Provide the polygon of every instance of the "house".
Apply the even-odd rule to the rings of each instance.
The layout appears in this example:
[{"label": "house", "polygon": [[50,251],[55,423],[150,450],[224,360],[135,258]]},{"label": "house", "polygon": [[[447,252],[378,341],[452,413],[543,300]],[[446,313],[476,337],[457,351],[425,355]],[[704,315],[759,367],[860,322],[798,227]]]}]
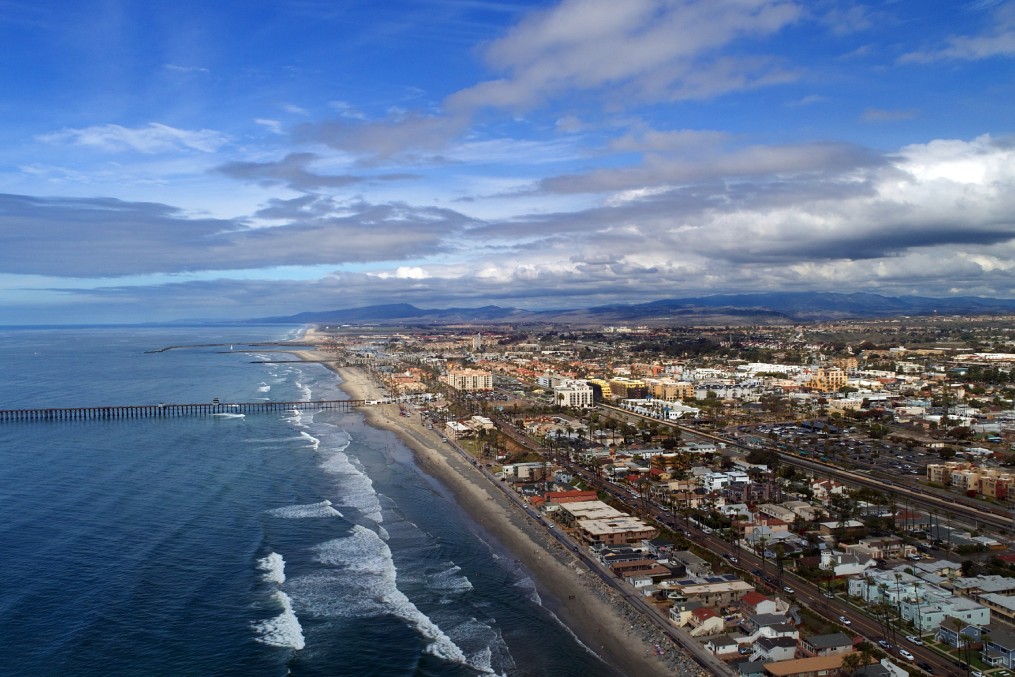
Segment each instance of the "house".
[{"label": "house", "polygon": [[896,536],[876,538],[864,538],[855,544],[844,546],[846,552],[857,555],[862,558],[879,559],[901,559],[916,555],[917,551],[915,547],[904,542]]},{"label": "house", "polygon": [[[648,585],[671,577],[671,571],[654,560],[648,559],[617,561],[609,565],[610,570],[619,578],[645,578],[649,579]],[[634,587],[643,587],[639,585]]]},{"label": "house", "polygon": [[752,522],[747,522],[737,525],[742,529],[745,540],[751,542],[755,542],[761,538],[766,538],[770,541],[774,539],[774,534],[787,534],[789,531],[789,523],[783,520],[773,517],[760,516]]},{"label": "house", "polygon": [[983,645],[981,658],[983,662],[993,667],[1003,667],[1010,670],[1015,668],[1015,631],[1001,626],[993,626],[980,632]]},{"label": "house", "polygon": [[509,478],[516,478],[522,481],[539,481],[545,478],[546,474],[546,464],[541,462],[530,462],[526,463],[511,464],[502,466],[503,475]]},{"label": "house", "polygon": [[771,677],[822,677],[835,675],[842,665],[843,655],[833,655],[829,656],[810,657],[771,663],[765,663],[765,673]]},{"label": "house", "polygon": [[801,652],[807,656],[823,656],[845,654],[854,652],[852,638],[841,632],[821,635],[814,635],[800,639],[799,647]]},{"label": "house", "polygon": [[867,570],[876,567],[876,561],[872,558],[838,550],[824,549],[821,553],[819,568],[831,572],[833,576],[837,578],[861,575]]},{"label": "house", "polygon": [[838,532],[842,533],[844,538],[850,538],[858,535],[862,533],[865,527],[862,522],[855,520],[849,520],[845,521],[828,521],[819,523],[819,530],[821,535],[828,536],[834,535]]},{"label": "house", "polygon": [[752,591],[745,594],[739,601],[739,605],[745,616],[755,616],[761,614],[781,614],[788,610],[788,604],[784,601],[778,598],[770,598],[759,592]]},{"label": "house", "polygon": [[738,677],[765,677],[764,661],[751,661],[749,660],[736,663],[732,666],[735,670]]},{"label": "house", "polygon": [[796,517],[805,521],[815,521],[825,514],[824,511],[805,501],[784,501],[781,505],[793,512]]},{"label": "house", "polygon": [[754,615],[745,615],[740,624],[741,630],[748,634],[752,634],[765,627],[769,627],[778,624],[784,624],[790,622],[785,613],[762,613]]},{"label": "house", "polygon": [[784,506],[768,503],[758,504],[756,509],[759,514],[778,519],[787,523],[793,523],[797,518],[797,514],[791,509]]},{"label": "house", "polygon": [[752,585],[743,581],[732,575],[710,577],[709,581],[701,583],[693,582],[680,582],[678,590],[688,599],[695,599],[707,606],[718,608],[732,605],[746,593],[754,589]]},{"label": "house", "polygon": [[978,625],[969,624],[963,620],[953,617],[948,617],[941,622],[935,634],[935,640],[956,649],[964,647],[969,644],[979,641],[981,631]]},{"label": "house", "polygon": [[738,651],[739,647],[738,643],[728,635],[722,634],[708,640],[704,645],[706,650],[723,659],[731,659],[740,655]]},{"label": "house", "polygon": [[743,644],[752,644],[762,638],[787,637],[795,641],[799,639],[799,630],[790,620],[787,616],[780,614],[763,614],[756,616],[751,616],[741,621],[739,629],[746,634],[737,638]]},{"label": "house", "polygon": [[670,562],[683,565],[686,569],[687,575],[701,577],[711,575],[711,566],[707,561],[700,557],[689,551],[678,551],[672,553],[669,557]]},{"label": "house", "polygon": [[685,600],[674,601],[669,611],[670,620],[679,627],[683,627],[689,624],[691,618],[691,614],[697,609],[703,606],[699,601]]},{"label": "house", "polygon": [[797,644],[797,640],[790,637],[761,637],[754,644],[754,651],[750,659],[767,662],[771,662],[791,660],[796,657]]},{"label": "house", "polygon": [[655,558],[660,559],[668,558],[674,552],[674,545],[671,541],[659,538],[645,540],[643,544],[646,548]]},{"label": "house", "polygon": [[691,637],[702,637],[720,633],[724,630],[725,626],[723,618],[710,608],[703,606],[695,609],[691,612],[688,624],[691,628],[690,633]]},{"label": "house", "polygon": [[845,485],[830,479],[823,479],[812,482],[811,488],[814,500],[823,503],[827,503],[833,495],[841,495],[845,490]]}]

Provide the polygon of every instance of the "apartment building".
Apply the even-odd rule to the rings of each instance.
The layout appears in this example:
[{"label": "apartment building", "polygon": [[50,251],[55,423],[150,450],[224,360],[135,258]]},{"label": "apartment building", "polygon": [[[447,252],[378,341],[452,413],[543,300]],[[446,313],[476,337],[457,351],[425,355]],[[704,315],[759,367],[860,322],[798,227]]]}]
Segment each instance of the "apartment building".
[{"label": "apartment building", "polygon": [[492,372],[474,369],[459,369],[457,370],[450,370],[445,376],[445,381],[451,388],[461,391],[487,391],[493,389],[493,383]]}]

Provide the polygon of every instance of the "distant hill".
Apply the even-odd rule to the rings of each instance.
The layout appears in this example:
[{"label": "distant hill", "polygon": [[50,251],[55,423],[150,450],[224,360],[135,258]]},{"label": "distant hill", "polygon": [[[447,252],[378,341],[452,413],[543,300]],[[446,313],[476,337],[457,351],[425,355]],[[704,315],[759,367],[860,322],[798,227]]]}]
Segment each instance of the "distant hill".
[{"label": "distant hill", "polygon": [[348,309],[313,312],[305,312],[290,316],[266,318],[259,318],[257,322],[276,323],[328,323],[333,324],[430,322],[443,324],[459,322],[488,322],[511,321],[520,315],[523,319],[532,314],[512,308],[504,308],[497,306],[487,306],[475,308],[421,309],[409,304],[387,304]]},{"label": "distant hill", "polygon": [[260,318],[255,321],[269,323],[390,324],[420,324],[562,322],[574,324],[624,322],[650,323],[657,322],[685,323],[718,321],[772,323],[904,316],[1005,314],[1015,312],[1015,300],[978,297],[939,298],[912,296],[892,297],[869,293],[789,292],[717,295],[659,300],[638,304],[615,304],[579,309],[532,311],[491,305],[475,308],[422,309],[409,304],[389,304],[337,310],[301,313],[282,317]]}]

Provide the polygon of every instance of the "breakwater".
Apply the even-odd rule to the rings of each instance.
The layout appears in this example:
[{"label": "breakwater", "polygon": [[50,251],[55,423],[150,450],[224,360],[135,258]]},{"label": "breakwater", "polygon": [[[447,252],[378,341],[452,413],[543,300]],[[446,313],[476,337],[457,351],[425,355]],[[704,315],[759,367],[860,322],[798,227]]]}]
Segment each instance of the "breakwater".
[{"label": "breakwater", "polygon": [[274,402],[270,401],[227,403],[218,402],[181,404],[173,403],[54,408],[0,409],[0,422],[63,421],[84,420],[162,418],[190,416],[203,416],[287,411],[336,410],[347,412],[364,404],[364,400],[319,400],[313,401]]}]

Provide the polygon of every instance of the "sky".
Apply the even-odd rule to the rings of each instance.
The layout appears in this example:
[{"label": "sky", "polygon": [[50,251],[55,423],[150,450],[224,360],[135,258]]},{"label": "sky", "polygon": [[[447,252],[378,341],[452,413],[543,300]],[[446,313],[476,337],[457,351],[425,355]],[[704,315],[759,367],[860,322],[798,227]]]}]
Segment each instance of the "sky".
[{"label": "sky", "polygon": [[254,318],[391,303],[437,308],[494,305],[543,310],[724,293],[783,291],[873,292],[888,295],[1015,297],[1015,0],[271,0],[78,0],[0,0],[0,318],[0,324],[63,324]]}]

